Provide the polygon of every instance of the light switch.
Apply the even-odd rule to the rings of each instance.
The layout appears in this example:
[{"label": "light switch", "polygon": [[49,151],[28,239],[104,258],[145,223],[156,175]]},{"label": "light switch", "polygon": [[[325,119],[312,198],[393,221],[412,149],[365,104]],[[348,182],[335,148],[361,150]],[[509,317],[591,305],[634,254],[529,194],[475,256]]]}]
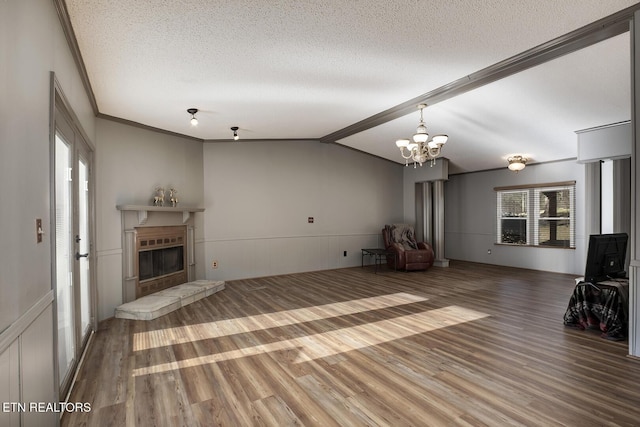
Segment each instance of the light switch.
[{"label": "light switch", "polygon": [[40,219],[36,219],[36,242],[38,243],[42,243],[43,239],[42,235],[43,237],[44,232],[42,228],[42,220]]}]

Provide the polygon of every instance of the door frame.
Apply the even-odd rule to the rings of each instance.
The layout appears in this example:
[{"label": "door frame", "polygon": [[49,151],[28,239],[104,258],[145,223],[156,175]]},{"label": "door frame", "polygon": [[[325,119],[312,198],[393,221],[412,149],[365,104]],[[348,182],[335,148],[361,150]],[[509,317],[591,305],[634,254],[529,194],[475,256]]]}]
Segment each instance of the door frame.
[{"label": "door frame", "polygon": [[[64,401],[70,392],[83,355],[88,347],[92,337],[97,329],[97,281],[96,231],[95,222],[96,215],[95,204],[95,147],[82,127],[78,118],[71,107],[54,72],[50,72],[50,139],[49,143],[50,157],[50,221],[49,228],[51,232],[51,287],[54,296],[53,309],[53,332],[54,358],[53,362],[54,370],[55,391],[58,401]],[[58,357],[58,308],[56,278],[56,239],[55,232],[56,228],[55,169],[55,153],[57,122],[56,114],[61,114],[82,142],[83,147],[80,151],[74,141],[72,145],[73,166],[77,177],[77,170],[78,152],[85,149],[88,154],[89,170],[89,193],[88,202],[89,206],[88,221],[90,240],[90,247],[88,260],[90,264],[89,275],[89,283],[91,319],[89,323],[89,330],[84,337],[80,328],[80,313],[76,308],[73,313],[75,322],[74,335],[76,342],[73,365],[63,383],[59,383],[64,373],[59,372]],[[73,287],[74,305],[80,290]],[[74,187],[73,196],[75,209],[77,195]],[[74,264],[74,276],[77,276],[78,265]]]}]

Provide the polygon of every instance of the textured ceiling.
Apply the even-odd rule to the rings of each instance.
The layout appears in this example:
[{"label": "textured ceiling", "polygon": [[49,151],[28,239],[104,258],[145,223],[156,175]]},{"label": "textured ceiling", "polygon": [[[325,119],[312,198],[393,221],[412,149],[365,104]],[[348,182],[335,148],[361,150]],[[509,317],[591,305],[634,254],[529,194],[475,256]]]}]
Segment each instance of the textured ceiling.
[{"label": "textured ceiling", "polygon": [[[242,139],[320,138],[635,4],[625,0],[464,0],[433,1],[407,0],[351,0],[188,1],[66,0],[67,8],[100,113],[205,140],[230,139],[230,126],[239,126]],[[430,133],[447,133],[451,137],[444,149],[454,173],[505,166],[504,156],[513,152],[529,153],[536,162],[576,157],[574,131],[629,119],[629,36],[624,34],[432,106],[424,111]],[[413,133],[419,117],[416,112],[336,142],[402,163],[394,141]],[[191,127],[186,108],[198,107],[199,126]]]}]

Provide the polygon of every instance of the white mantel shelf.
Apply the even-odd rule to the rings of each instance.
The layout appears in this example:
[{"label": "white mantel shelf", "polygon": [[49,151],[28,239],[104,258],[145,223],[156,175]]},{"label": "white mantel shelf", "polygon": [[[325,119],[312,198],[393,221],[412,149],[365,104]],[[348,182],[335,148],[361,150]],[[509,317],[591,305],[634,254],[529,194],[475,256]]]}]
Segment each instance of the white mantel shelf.
[{"label": "white mantel shelf", "polygon": [[197,207],[182,206],[172,207],[155,206],[143,205],[117,205],[116,208],[121,211],[136,211],[138,214],[138,221],[140,225],[144,225],[147,220],[149,211],[156,212],[165,212],[169,213],[178,212],[182,212],[183,216],[183,223],[187,223],[190,217],[191,213],[200,212],[204,212],[205,208]]}]

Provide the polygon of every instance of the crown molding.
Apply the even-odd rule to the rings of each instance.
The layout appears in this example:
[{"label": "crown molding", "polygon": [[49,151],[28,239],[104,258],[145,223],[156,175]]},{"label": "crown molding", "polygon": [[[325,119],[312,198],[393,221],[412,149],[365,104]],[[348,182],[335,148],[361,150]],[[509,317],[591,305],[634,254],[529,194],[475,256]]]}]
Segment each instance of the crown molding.
[{"label": "crown molding", "polygon": [[203,139],[194,137],[179,133],[170,131],[163,129],[143,124],[129,120],[113,116],[108,115],[101,113],[97,113],[96,117],[102,119],[111,121],[123,124],[142,129],[159,133],[191,140],[195,142],[204,142]]},{"label": "crown molding", "polygon": [[91,85],[87,72],[70,19],[66,5],[65,0],[53,0],[63,31],[84,87],[95,115],[98,115],[99,112],[96,98]]},{"label": "crown molding", "polygon": [[250,142],[320,142],[318,138],[265,138],[261,139],[243,138],[239,138],[239,140],[235,140],[232,138],[223,138],[221,139],[205,139],[204,142],[207,143],[227,143]]}]

